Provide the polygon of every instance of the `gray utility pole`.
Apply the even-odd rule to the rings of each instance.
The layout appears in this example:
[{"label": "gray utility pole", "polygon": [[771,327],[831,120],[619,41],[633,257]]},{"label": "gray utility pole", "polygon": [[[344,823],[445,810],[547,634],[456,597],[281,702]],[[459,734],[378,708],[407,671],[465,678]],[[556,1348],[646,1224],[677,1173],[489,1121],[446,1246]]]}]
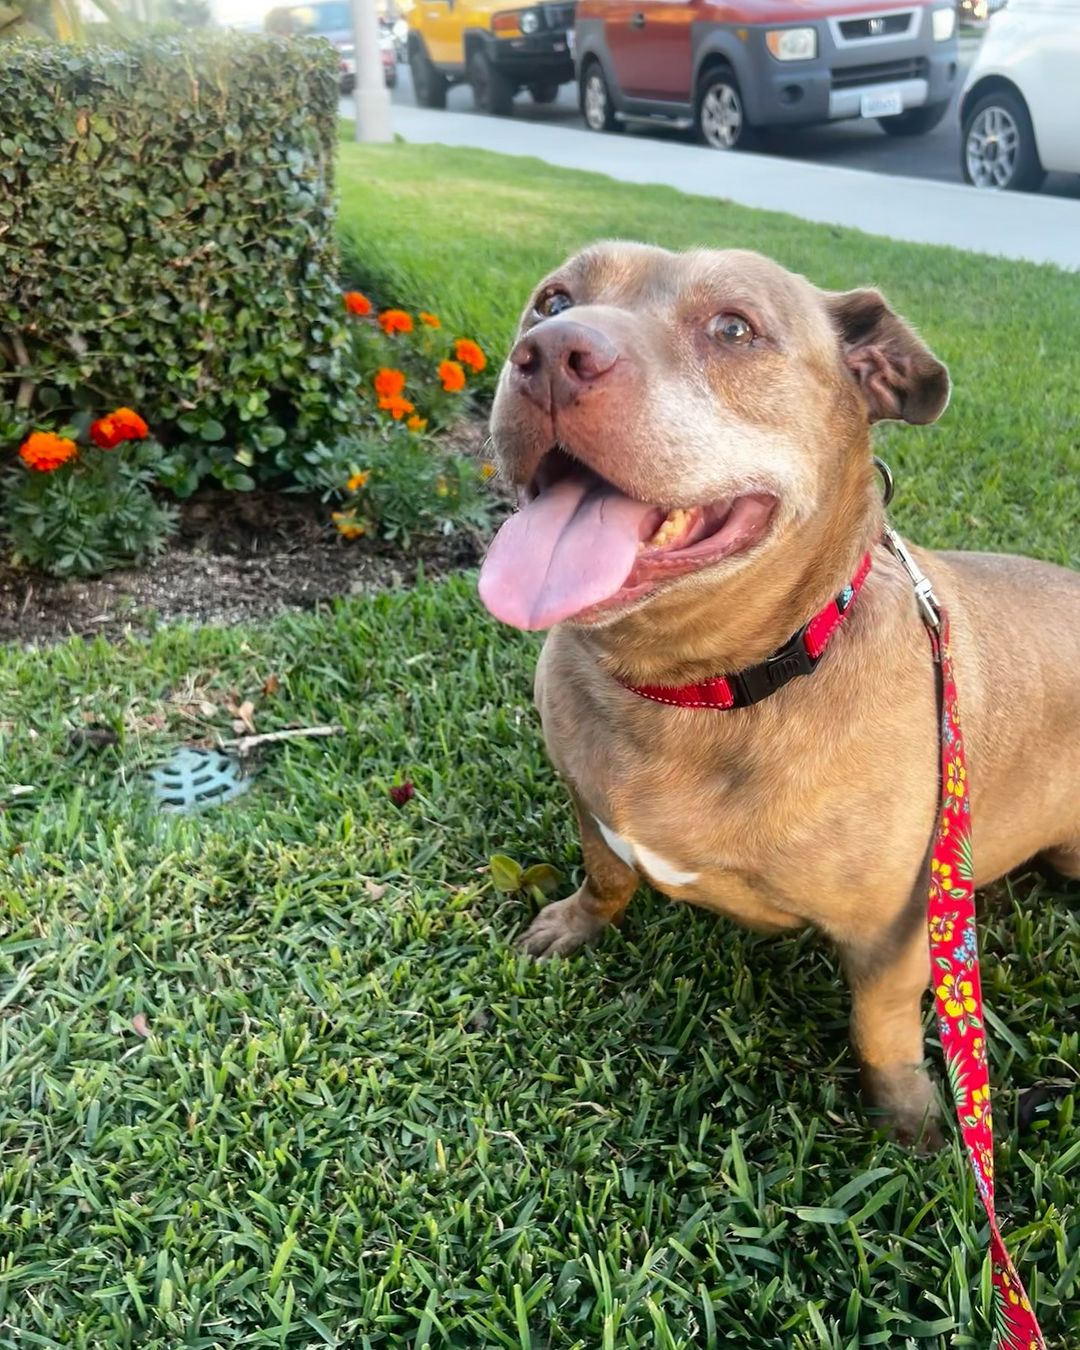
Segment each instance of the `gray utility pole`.
[{"label": "gray utility pole", "polygon": [[385,83],[379,46],[380,32],[375,0],[351,0],[354,39],[355,81],[354,91],[356,140],[362,142],[389,142],[393,139],[390,98]]}]

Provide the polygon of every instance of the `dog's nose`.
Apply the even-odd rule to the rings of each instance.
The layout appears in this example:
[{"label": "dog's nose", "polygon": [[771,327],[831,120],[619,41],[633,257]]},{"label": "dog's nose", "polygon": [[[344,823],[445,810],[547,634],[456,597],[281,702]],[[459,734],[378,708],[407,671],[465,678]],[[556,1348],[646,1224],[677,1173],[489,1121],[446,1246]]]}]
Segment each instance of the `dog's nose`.
[{"label": "dog's nose", "polygon": [[510,355],[512,381],[527,397],[545,411],[568,407],[587,388],[603,377],[615,364],[618,358],[617,348],[604,334],[584,324],[568,320],[551,320],[539,325],[517,343]]}]

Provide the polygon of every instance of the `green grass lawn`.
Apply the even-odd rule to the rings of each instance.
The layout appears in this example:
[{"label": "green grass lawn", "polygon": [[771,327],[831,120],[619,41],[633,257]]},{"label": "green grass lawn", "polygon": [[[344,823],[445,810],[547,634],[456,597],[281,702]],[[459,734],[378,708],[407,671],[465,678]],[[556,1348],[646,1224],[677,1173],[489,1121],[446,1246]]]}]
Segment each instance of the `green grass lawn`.
[{"label": "green grass lawn", "polygon": [[[343,1347],[575,1350],[987,1348],[990,1338],[982,1219],[958,1148],[921,1160],[872,1135],[860,1112],[846,1038],[847,998],[833,953],[812,936],[770,941],[642,895],[622,930],[573,960],[536,968],[510,945],[532,904],[494,891],[484,869],[493,851],[557,864],[570,880],[580,864],[571,815],[546,763],[529,696],[536,642],[488,621],[468,577],[245,629],[163,629],[148,639],[0,653],[0,1347]],[[346,148],[341,176],[346,226],[361,243],[375,293],[433,309],[498,347],[532,278],[564,251],[598,233],[755,243],[832,286],[879,280],[955,367],[958,397],[939,430],[891,437],[905,527],[927,541],[1020,547],[1077,564],[1077,353],[1068,347],[1080,282],[1049,271],[888,244],[722,206],[478,156]],[[1073,1118],[1080,1061],[1080,893],[1027,873],[982,896],[984,977],[991,1021],[1001,1212],[1052,1344],[1067,1349],[1080,1340],[1080,1148]],[[343,736],[268,749],[249,795],[198,818],[159,816],[140,787],[142,769],[177,739],[230,731],[229,703],[252,698],[258,729],[339,721]],[[1072,1088],[1022,1133],[1015,1124],[1019,1090],[1042,1081]],[[96,752],[72,744],[70,729],[110,726],[118,744]],[[387,790],[399,775],[416,782],[416,797],[399,810]]]}]

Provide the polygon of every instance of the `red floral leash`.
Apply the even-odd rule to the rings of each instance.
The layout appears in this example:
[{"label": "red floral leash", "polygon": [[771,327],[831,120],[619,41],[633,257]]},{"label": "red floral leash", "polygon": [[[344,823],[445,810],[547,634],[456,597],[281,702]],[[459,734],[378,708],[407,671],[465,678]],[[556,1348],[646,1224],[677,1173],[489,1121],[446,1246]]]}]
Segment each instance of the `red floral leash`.
[{"label": "red floral leash", "polygon": [[941,810],[932,850],[928,911],[929,946],[940,1039],[962,1137],[981,1199],[989,1220],[992,1281],[997,1291],[996,1322],[998,1350],[1045,1350],[1046,1344],[1023,1285],[1002,1238],[995,1211],[993,1141],[987,1048],[977,944],[970,806],[965,753],[951,656],[948,614],[935,597],[930,583],[895,532],[886,525],[885,542],[910,575],[940,674]]}]

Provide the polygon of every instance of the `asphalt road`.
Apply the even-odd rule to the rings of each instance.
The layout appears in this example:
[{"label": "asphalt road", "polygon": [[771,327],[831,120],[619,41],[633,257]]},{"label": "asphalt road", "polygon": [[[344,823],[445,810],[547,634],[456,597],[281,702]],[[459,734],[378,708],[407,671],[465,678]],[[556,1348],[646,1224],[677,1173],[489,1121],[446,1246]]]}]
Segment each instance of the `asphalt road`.
[{"label": "asphalt road", "polygon": [[[766,134],[754,148],[760,153],[887,174],[960,182],[960,132],[955,103],[938,127],[926,136],[894,139],[882,133],[875,122],[854,121]],[[533,123],[578,128],[588,135],[578,109],[576,86],[564,85],[555,104],[537,107],[526,93],[515,99],[514,116]],[[1050,175],[1042,191],[1080,200],[1080,177]],[[451,88],[446,104],[450,111],[476,114],[469,86]],[[414,104],[408,65],[398,65],[398,83],[391,97],[395,103]],[[689,134],[651,127],[629,130],[627,135],[668,136],[685,142]],[[965,69],[973,58],[976,42],[961,42],[961,63]],[[351,101],[347,103],[342,115],[351,115]],[[702,148],[702,153],[720,153]]]}]

